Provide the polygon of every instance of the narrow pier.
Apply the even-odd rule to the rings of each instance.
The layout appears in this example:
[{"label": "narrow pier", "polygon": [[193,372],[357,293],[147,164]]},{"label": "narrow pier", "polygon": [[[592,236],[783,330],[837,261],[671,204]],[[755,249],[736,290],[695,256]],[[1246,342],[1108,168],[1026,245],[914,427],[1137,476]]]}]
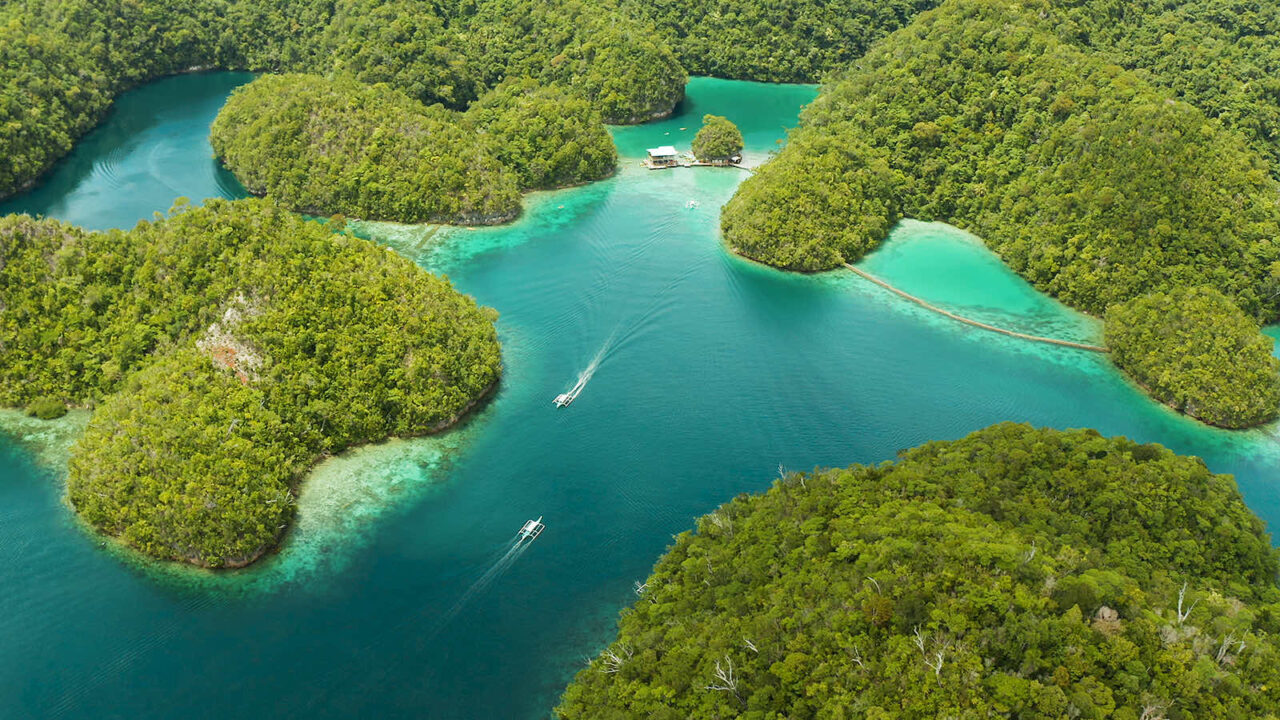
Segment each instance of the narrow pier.
[{"label": "narrow pier", "polygon": [[960,322],[989,331],[1025,340],[1089,351],[1104,353],[1109,352],[1107,348],[1095,345],[1027,334],[995,326],[956,314],[934,305],[920,298],[903,291],[851,264],[845,263],[845,267],[867,280],[899,296],[931,311]]}]

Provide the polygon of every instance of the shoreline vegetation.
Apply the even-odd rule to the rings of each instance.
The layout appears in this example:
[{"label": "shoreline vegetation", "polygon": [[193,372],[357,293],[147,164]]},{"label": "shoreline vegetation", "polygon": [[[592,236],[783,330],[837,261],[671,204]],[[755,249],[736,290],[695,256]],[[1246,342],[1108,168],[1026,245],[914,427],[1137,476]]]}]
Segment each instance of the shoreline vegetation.
[{"label": "shoreline vegetation", "polygon": [[[1215,111],[1214,119],[1185,100],[1187,78],[1157,79],[1151,72],[1112,65],[1113,56],[1066,40],[1054,20],[1093,11],[1092,5],[1069,12],[1053,2],[1011,3],[1004,0],[947,0],[876,43],[852,68],[828,82],[783,150],[746,180],[724,209],[721,221],[725,244],[734,252],[782,269],[809,272],[838,268],[877,248],[901,217],[944,221],[977,234],[1008,265],[1036,287],[1075,308],[1101,318],[1112,306],[1201,284],[1218,288],[1241,313],[1262,322],[1280,317],[1280,182],[1261,142]],[[1195,418],[1231,427],[1250,427],[1275,417],[1275,409],[1240,413],[1227,420],[1207,408],[1240,403],[1232,398],[1252,392],[1271,399],[1266,389],[1280,377],[1272,368],[1258,374],[1239,364],[1217,363],[1218,383],[1176,381],[1185,391],[1202,393],[1170,404]],[[1244,49],[1209,46],[1223,57],[1256,51],[1258,63],[1280,62],[1280,44],[1268,42]],[[1138,362],[1131,346],[1122,368],[1146,387],[1152,386],[1131,372],[1136,364],[1159,365],[1154,354]],[[1253,94],[1246,115],[1267,114],[1277,103]],[[1147,30],[1123,23],[1108,36],[1118,44],[1126,28],[1135,38]],[[1166,372],[1191,373],[1185,366],[1166,362]],[[1156,353],[1156,345],[1143,343],[1140,351]]]},{"label": "shoreline vegetation", "polygon": [[641,716],[662,719],[789,716],[890,718],[989,715],[1035,718],[1129,717],[1175,706],[1186,717],[1271,717],[1280,707],[1280,589],[1275,585],[1280,556],[1229,476],[1212,474],[1200,459],[1088,430],[1057,431],[1004,422],[955,441],[926,443],[880,465],[788,474],[765,493],[738,496],[677,537],[619,619],[618,635],[568,686],[555,713],[564,720]]},{"label": "shoreline vegetation", "polygon": [[200,209],[178,204],[168,217],[127,231],[93,233],[56,221],[11,215],[0,220],[0,286],[8,308],[0,320],[0,403],[23,408],[38,398],[94,409],[69,457],[68,501],[88,524],[149,556],[209,567],[243,567],[275,547],[293,520],[295,488],[317,459],[362,444],[441,431],[459,421],[493,391],[502,373],[494,313],[393,252],[259,200],[210,201]]},{"label": "shoreline vegetation", "polygon": [[[219,154],[250,190],[296,210],[402,222],[497,223],[517,217],[523,191],[573,185],[608,176],[618,160],[603,122],[637,122],[669,114],[683,96],[686,69],[745,80],[829,80],[782,151],[744,182],[721,215],[726,245],[744,257],[780,268],[807,272],[837,267],[875,249],[901,217],[943,220],[975,232],[1013,269],[1038,288],[1095,317],[1146,299],[1166,303],[1186,287],[1213,286],[1225,299],[1211,305],[1249,361],[1160,364],[1170,338],[1206,325],[1186,312],[1186,328],[1167,327],[1164,339],[1118,332],[1119,367],[1159,400],[1212,424],[1241,428],[1274,417],[1270,390],[1280,376],[1246,323],[1280,317],[1280,208],[1277,204],[1280,144],[1265,131],[1280,118],[1280,40],[1249,28],[1280,13],[1271,7],[1252,20],[1203,0],[1168,9],[1158,3],[1132,3],[1117,12],[1104,1],[1009,0],[849,0],[825,6],[791,0],[764,9],[712,0],[680,0],[660,6],[629,0],[486,0],[446,9],[403,0],[230,0],[104,5],[86,0],[34,0],[0,10],[0,102],[12,120],[0,128],[0,197],[32,183],[104,115],[117,93],[156,77],[197,69],[246,69],[270,73],[237,92],[220,115],[212,137]],[[61,403],[109,404],[122,386],[139,402],[160,402],[135,384],[164,374],[139,360],[161,347],[173,373],[203,352],[171,344],[193,332],[184,313],[205,318],[214,306],[244,314],[258,301],[220,296],[213,305],[176,305],[143,330],[97,338],[93,318],[73,315],[28,343],[110,347],[76,359],[79,388],[62,387],[32,361],[5,368],[36,379],[20,404],[51,416]],[[56,299],[69,309],[74,298],[97,313],[119,279],[117,272]],[[187,377],[196,396],[217,384],[203,369]],[[97,236],[53,224],[70,248]],[[106,524],[133,523],[139,539],[155,532],[114,515]],[[118,422],[142,422],[122,403]],[[1210,366],[1216,382],[1190,381]],[[695,18],[678,36],[661,31]],[[747,42],[764,31],[771,42]]]}]

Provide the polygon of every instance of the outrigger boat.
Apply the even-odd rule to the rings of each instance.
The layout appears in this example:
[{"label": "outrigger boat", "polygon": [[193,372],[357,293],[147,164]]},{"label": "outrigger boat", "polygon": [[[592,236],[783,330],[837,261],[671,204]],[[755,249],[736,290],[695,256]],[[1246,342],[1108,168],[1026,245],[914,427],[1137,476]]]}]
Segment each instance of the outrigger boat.
[{"label": "outrigger boat", "polygon": [[578,380],[573,388],[566,393],[562,393],[556,396],[553,402],[559,409],[567,406],[573,402],[583,390],[589,378],[585,372]]},{"label": "outrigger boat", "polygon": [[545,526],[542,521],[542,515],[536,520],[530,520],[526,522],[519,532],[518,542],[522,542],[526,540],[532,540],[537,538],[545,528]]}]

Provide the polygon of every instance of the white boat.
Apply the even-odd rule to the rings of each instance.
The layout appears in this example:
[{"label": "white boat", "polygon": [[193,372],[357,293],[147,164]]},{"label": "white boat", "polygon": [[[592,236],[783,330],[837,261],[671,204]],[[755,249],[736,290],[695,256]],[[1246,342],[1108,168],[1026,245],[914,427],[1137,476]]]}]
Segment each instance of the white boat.
[{"label": "white boat", "polygon": [[556,396],[553,402],[558,408],[566,407],[574,401],[582,391],[590,377],[588,373],[584,373],[579,378],[574,386],[568,392],[562,393]]},{"label": "white boat", "polygon": [[545,526],[542,521],[542,515],[536,520],[530,520],[526,522],[519,532],[518,542],[522,542],[526,540],[532,540],[537,538],[545,528]]}]

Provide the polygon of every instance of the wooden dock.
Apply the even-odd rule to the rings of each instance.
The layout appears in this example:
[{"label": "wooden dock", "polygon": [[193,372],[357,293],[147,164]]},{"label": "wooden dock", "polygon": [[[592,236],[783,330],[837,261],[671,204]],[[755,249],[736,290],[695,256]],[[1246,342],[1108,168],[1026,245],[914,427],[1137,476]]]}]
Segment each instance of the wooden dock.
[{"label": "wooden dock", "polygon": [[1101,353],[1110,352],[1107,348],[1096,345],[1027,334],[1003,328],[962,316],[943,309],[920,298],[903,291],[851,264],[845,263],[845,267],[867,280],[899,296],[931,311],[957,321],[989,331],[1029,341]]},{"label": "wooden dock", "polygon": [[661,170],[681,168],[702,167],[712,167],[735,168],[751,173],[755,169],[743,163],[726,163],[720,164],[695,161],[682,161],[675,164],[664,165],[654,164],[647,160],[644,160],[640,163],[645,167],[651,170]]}]

